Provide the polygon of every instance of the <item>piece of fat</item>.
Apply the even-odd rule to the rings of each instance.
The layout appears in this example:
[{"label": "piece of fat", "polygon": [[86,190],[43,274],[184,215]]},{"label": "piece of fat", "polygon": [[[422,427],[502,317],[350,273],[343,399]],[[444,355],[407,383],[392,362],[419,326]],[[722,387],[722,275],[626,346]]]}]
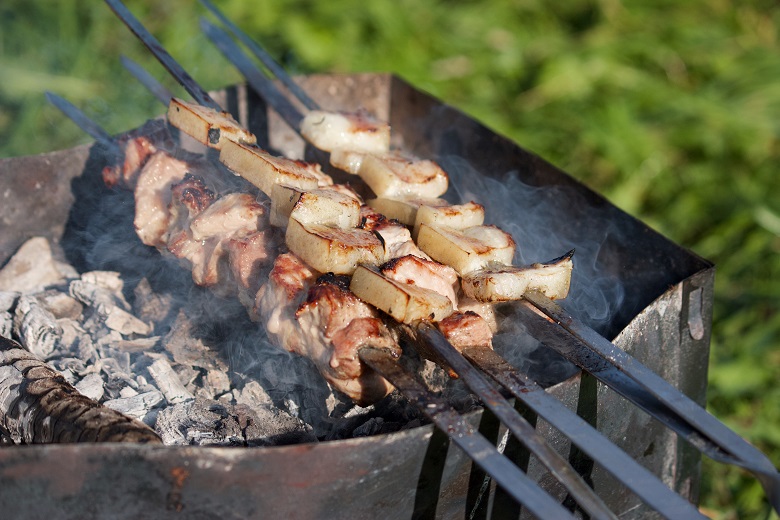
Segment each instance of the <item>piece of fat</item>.
[{"label": "piece of fat", "polygon": [[418,210],[422,205],[433,207],[449,206],[449,204],[445,199],[438,198],[391,199],[382,197],[367,200],[366,204],[373,209],[389,218],[394,219],[407,226],[414,226]]},{"label": "piece of fat", "polygon": [[205,145],[220,150],[226,142],[238,142],[250,144],[256,144],[256,138],[253,134],[245,129],[227,112],[221,112],[211,108],[187,102],[177,98],[172,98],[169,104],[167,116],[170,124]]},{"label": "piece of fat", "polygon": [[345,149],[368,152],[384,152],[389,149],[390,139],[390,129],[389,125],[370,116],[364,111],[349,113],[335,112],[320,110],[314,110],[305,115],[300,127],[301,135],[314,146],[319,149],[330,152],[337,149]]},{"label": "piece of fat", "polygon": [[346,194],[331,189],[317,189],[303,192],[293,207],[290,216],[302,224],[320,224],[343,229],[356,228],[360,221],[360,204],[356,199]]},{"label": "piece of fat", "polygon": [[220,151],[220,161],[232,171],[244,178],[257,187],[270,198],[275,184],[285,184],[303,190],[309,190],[318,188],[318,180],[316,176],[294,160],[274,156],[256,147],[242,143],[227,141]]},{"label": "piece of fat", "polygon": [[492,265],[462,276],[461,285],[464,293],[469,297],[482,302],[495,302],[521,300],[524,294],[531,291],[538,292],[551,299],[563,299],[568,295],[573,267],[572,251],[557,259],[544,263],[537,263],[527,266],[520,267],[500,265]]},{"label": "piece of fat", "polygon": [[448,298],[432,290],[415,285],[403,283],[387,278],[374,266],[359,265],[353,274],[350,285],[350,290],[362,300],[385,312],[398,321],[409,324],[419,320],[438,321],[447,317],[453,312],[452,304]]},{"label": "piece of fat", "polygon": [[290,251],[299,257],[310,267],[322,273],[332,272],[336,274],[352,274],[360,263],[379,265],[384,261],[384,246],[374,233],[361,229],[356,228],[344,230],[319,224],[304,224],[291,217],[288,223],[286,234],[286,243]]},{"label": "piece of fat", "polygon": [[409,158],[397,153],[391,152],[381,154],[373,153],[365,155],[358,174],[378,197],[397,199],[424,198],[436,198],[447,192],[449,179],[445,171],[434,161]]},{"label": "piece of fat", "polygon": [[338,148],[331,151],[330,156],[330,164],[336,168],[337,168],[351,174],[358,174],[364,157],[365,157],[365,152],[352,149]]},{"label": "piece of fat", "polygon": [[494,226],[476,226],[460,230],[442,226],[433,226],[426,224],[422,224],[419,231],[417,243],[420,248],[434,260],[452,267],[461,275],[487,267],[490,263],[510,264],[514,255],[515,243],[510,234]]},{"label": "piece of fat", "polygon": [[464,229],[476,226],[481,226],[484,222],[484,207],[472,201],[464,204],[456,205],[435,206],[424,204],[420,206],[416,214],[412,233],[412,237],[416,240],[419,233],[420,225],[425,224],[433,226],[444,226],[454,229]]}]

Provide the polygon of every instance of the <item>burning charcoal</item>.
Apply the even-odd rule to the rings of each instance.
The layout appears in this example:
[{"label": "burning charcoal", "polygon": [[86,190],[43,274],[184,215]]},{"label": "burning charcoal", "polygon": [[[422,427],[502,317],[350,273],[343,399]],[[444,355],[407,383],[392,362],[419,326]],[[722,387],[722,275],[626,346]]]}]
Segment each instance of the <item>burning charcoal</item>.
[{"label": "burning charcoal", "polygon": [[159,294],[154,292],[147,279],[143,278],[138,284],[134,291],[134,297],[133,313],[141,320],[148,323],[160,323],[165,322],[174,307],[175,303],[174,298],[169,294]]},{"label": "burning charcoal", "polygon": [[204,388],[208,390],[213,396],[218,396],[230,390],[230,380],[228,376],[225,372],[214,370],[208,370],[204,381]]},{"label": "burning charcoal", "polygon": [[227,371],[227,366],[221,358],[198,338],[194,337],[192,324],[183,311],[180,311],[170,333],[164,337],[162,342],[166,349],[177,363],[211,370]]},{"label": "burning charcoal", "polygon": [[12,338],[13,324],[13,316],[8,312],[2,312],[0,315],[0,336],[10,339]]},{"label": "burning charcoal", "polygon": [[51,360],[51,365],[60,373],[63,375],[68,382],[72,384],[77,381],[80,376],[89,373],[89,370],[83,361],[77,358],[63,358],[59,359]]},{"label": "burning charcoal", "polygon": [[194,397],[183,385],[169,363],[165,359],[161,358],[153,362],[148,369],[157,386],[170,404],[176,404],[193,399]]},{"label": "burning charcoal", "polygon": [[157,391],[151,391],[142,393],[129,397],[121,397],[106,401],[102,404],[111,409],[134,418],[143,419],[147,417],[154,408],[162,404],[165,398],[161,392]]},{"label": "burning charcoal", "polygon": [[110,308],[113,307],[119,307],[128,311],[130,307],[120,292],[96,284],[85,280],[81,279],[72,281],[69,285],[69,291],[70,295],[86,305],[96,308],[103,306]]},{"label": "burning charcoal", "polygon": [[360,426],[354,429],[352,435],[355,437],[364,437],[378,434],[383,432],[383,428],[384,420],[380,417],[375,417],[370,419],[364,423]]},{"label": "burning charcoal", "polygon": [[152,328],[149,324],[145,323],[128,312],[118,307],[113,307],[108,310],[108,314],[105,321],[107,327],[120,333],[125,336],[129,336],[133,334],[147,335],[152,332]]},{"label": "burning charcoal", "polygon": [[15,443],[70,442],[141,442],[158,443],[159,439],[154,432],[142,423],[107,408],[81,394],[50,367],[14,341],[0,338],[0,429],[6,432]]},{"label": "burning charcoal", "polygon": [[123,339],[115,343],[116,349],[120,351],[130,353],[130,354],[143,352],[151,350],[158,344],[161,337],[157,336],[145,338],[139,338],[128,340]]},{"label": "burning charcoal", "polygon": [[91,271],[81,274],[81,280],[83,281],[108,290],[115,294],[122,301],[126,303],[122,294],[124,287],[124,283],[119,272],[111,271]]},{"label": "burning charcoal", "polygon": [[216,401],[196,398],[198,399],[167,408],[158,414],[156,428],[166,445],[210,445],[253,446],[287,444],[299,442],[316,442],[315,438],[304,424],[276,409],[264,408],[262,414],[244,405],[235,406]]},{"label": "burning charcoal", "polygon": [[20,295],[20,293],[8,291],[0,291],[0,336],[1,336],[11,339],[13,330],[13,311]]},{"label": "burning charcoal", "polygon": [[53,285],[63,283],[70,272],[63,274],[59,264],[54,260],[48,240],[42,237],[35,237],[24,243],[16,253],[0,271],[0,290],[7,291],[32,292]]},{"label": "burning charcoal", "polygon": [[53,315],[42,306],[34,296],[22,296],[17,303],[14,320],[14,333],[26,347],[29,351],[43,359],[47,358],[54,350],[59,337],[62,332]]},{"label": "burning charcoal", "polygon": [[248,381],[240,391],[234,391],[235,399],[238,404],[244,404],[252,408],[271,405],[272,401],[269,395],[265,391],[260,384],[255,381]]},{"label": "burning charcoal", "polygon": [[96,401],[100,401],[104,394],[104,382],[102,378],[99,374],[93,373],[88,375],[75,385],[76,390],[87,397]]},{"label": "burning charcoal", "polygon": [[8,291],[0,290],[0,311],[9,312],[13,312],[14,308],[16,305],[20,296],[19,292],[12,291]]},{"label": "burning charcoal", "polygon": [[79,320],[83,311],[83,305],[76,299],[61,291],[52,289],[35,295],[42,306],[50,312],[55,318],[60,319],[66,318],[73,320]]},{"label": "burning charcoal", "polygon": [[78,322],[65,318],[57,319],[57,323],[60,327],[62,331],[55,351],[51,356],[63,357],[76,356],[85,363],[93,363],[97,360],[98,354],[90,336],[85,332]]}]

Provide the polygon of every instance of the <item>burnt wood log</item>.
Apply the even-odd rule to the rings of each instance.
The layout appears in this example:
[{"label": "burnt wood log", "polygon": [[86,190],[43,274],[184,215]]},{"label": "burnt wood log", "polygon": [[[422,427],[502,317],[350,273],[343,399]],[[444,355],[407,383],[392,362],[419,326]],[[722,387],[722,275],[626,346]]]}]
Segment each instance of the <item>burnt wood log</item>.
[{"label": "burnt wood log", "polygon": [[157,434],[145,424],[106,407],[80,393],[52,368],[14,341],[0,337],[0,438],[12,440],[14,444],[87,442],[117,442],[162,443]]}]

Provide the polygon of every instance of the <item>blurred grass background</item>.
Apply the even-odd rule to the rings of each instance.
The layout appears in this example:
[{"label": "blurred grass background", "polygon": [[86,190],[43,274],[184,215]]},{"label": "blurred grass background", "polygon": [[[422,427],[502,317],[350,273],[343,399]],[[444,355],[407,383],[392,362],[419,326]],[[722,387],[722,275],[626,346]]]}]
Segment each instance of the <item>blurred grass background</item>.
[{"label": "blurred grass background", "polygon": [[[670,238],[718,264],[708,409],[780,463],[780,183],[778,173],[780,118],[780,12],[773,1],[675,0],[572,0],[564,3],[535,1],[335,0],[225,0],[217,2],[227,15],[263,43],[293,72],[342,71],[391,71],[470,114],[567,171]],[[162,107],[124,72],[117,58],[123,52],[167,80],[167,75],[102,2],[5,0],[0,5],[0,157],[36,154],[90,141],[43,99],[47,88],[68,98],[113,133],[129,129],[162,112]],[[240,81],[239,76],[198,33],[197,18],[206,12],[193,0],[127,0],[128,6],[202,85],[212,89]],[[718,518],[774,518],[756,481],[741,472],[705,460],[702,505],[706,513]]]}]

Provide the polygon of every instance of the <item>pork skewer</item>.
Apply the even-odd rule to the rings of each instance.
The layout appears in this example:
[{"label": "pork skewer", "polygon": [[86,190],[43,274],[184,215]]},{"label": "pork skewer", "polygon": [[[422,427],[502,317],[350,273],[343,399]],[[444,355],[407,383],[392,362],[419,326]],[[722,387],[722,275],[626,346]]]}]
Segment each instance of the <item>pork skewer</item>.
[{"label": "pork skewer", "polygon": [[[614,517],[601,501],[559,454],[550,448],[534,429],[518,414],[511,407],[479,374],[473,373],[468,376],[469,384],[485,399],[489,400],[489,406],[493,407],[513,431],[555,475],[578,501],[584,509],[594,516],[601,518],[610,518]],[[361,346],[352,350],[359,354]],[[258,295],[258,302],[266,299]],[[295,219],[291,216],[290,220],[291,226]],[[288,244],[291,242],[288,228]],[[312,351],[306,353],[311,357]]]},{"label": "pork skewer", "polygon": [[[546,495],[520,471],[515,467],[509,464],[512,475],[511,479],[503,478],[502,481],[506,483],[514,482],[514,488],[508,490],[512,496],[522,502],[527,501],[529,502],[530,507],[534,508],[535,513],[543,517],[551,514],[556,515],[562,514],[568,516],[559,504]],[[487,469],[493,468],[496,464],[486,460],[484,452],[473,452],[474,445],[466,443],[463,448],[472,450],[473,457],[482,457],[476,462]],[[386,348],[376,349],[374,347],[374,351],[383,352],[387,362],[395,363],[397,352],[393,352]],[[613,517],[608,515],[598,515],[599,518],[604,518]],[[525,488],[521,492],[522,483],[525,483]],[[505,466],[504,470],[506,473],[507,469]]]},{"label": "pork skewer", "polygon": [[[596,353],[602,360],[609,361],[615,368],[614,373],[620,375],[610,378],[600,378],[604,382],[687,439],[696,447],[716,460],[740,466],[756,474],[776,510],[780,512],[780,477],[777,470],[765,456],[687,397],[588,327],[570,316],[546,296],[531,291],[525,299],[550,318],[563,325],[565,329],[579,340],[580,348]],[[516,275],[500,268],[482,273],[468,280],[472,286],[476,286],[499,275],[505,278]],[[559,348],[559,350],[582,368],[597,373],[596,367],[586,363],[589,357],[575,354]],[[233,24],[227,25],[242,41],[251,40]],[[277,66],[274,73],[285,83],[291,81],[282,68]],[[500,376],[508,382],[515,376],[495,373],[496,363],[486,365],[492,368],[494,376]],[[263,49],[255,53],[264,62],[273,61]],[[640,395],[645,392],[655,396],[652,407]],[[499,297],[498,300],[517,299],[517,286],[510,297]],[[217,10],[206,0],[201,0],[213,13]],[[464,288],[468,294],[469,287],[464,279]],[[260,48],[254,42],[250,48]],[[617,383],[628,378],[629,382]],[[220,20],[226,18],[218,13]],[[558,341],[553,347],[560,346]]]},{"label": "pork skewer", "polygon": [[[333,316],[345,307],[354,308],[360,306],[370,308],[331,283],[319,282],[309,289],[307,302],[298,307],[299,296],[306,292],[305,278],[312,278],[312,273],[292,255],[281,255],[277,260],[271,274],[271,282],[262,288],[257,299],[261,315],[291,312],[284,309],[297,309],[295,316],[305,331],[310,329],[308,322],[321,323],[324,318],[327,326],[314,327],[320,330],[334,331],[334,327],[328,324],[341,321]],[[373,311],[368,311],[372,313],[362,318],[354,319],[344,331],[333,334],[335,350],[359,353],[366,349],[371,349],[373,362],[377,362],[377,341],[383,337],[372,332],[375,321]],[[269,320],[269,332],[282,337],[281,343],[287,345],[289,349],[313,358],[322,356],[321,341],[306,341],[306,335],[301,335],[301,327],[295,327],[296,321],[290,316],[286,320],[282,318]],[[558,473],[567,471],[568,465],[540,439],[529,425],[522,429],[525,438],[534,438],[533,444],[543,461],[555,468]],[[381,397],[389,390],[381,385],[384,379],[371,377],[371,373],[363,372],[360,383],[360,395],[372,394],[372,386],[380,385],[375,394]],[[487,441],[469,434],[462,442],[467,449],[475,449]],[[403,377],[397,368],[390,372],[393,383],[409,385],[410,376]],[[441,426],[442,418],[427,406],[433,397],[427,397],[424,413]],[[342,356],[336,366],[349,370],[349,365],[360,361]],[[317,305],[308,305],[313,294],[328,294],[325,298],[316,297]],[[344,341],[349,342],[360,341],[359,345],[345,348],[339,347]],[[499,481],[506,484],[506,473],[496,475]],[[459,435],[464,435],[461,425],[454,430]],[[578,478],[571,470],[565,478]],[[447,417],[453,417],[454,411],[448,408]],[[597,507],[588,507],[587,502],[585,508],[596,512]],[[440,412],[442,405],[436,404],[435,410]],[[385,370],[390,366],[387,362],[381,365]],[[333,382],[332,376],[325,372],[326,377]],[[368,335],[369,340],[358,339]],[[358,391],[353,391],[351,395],[356,395]],[[386,351],[391,345],[385,345]],[[330,365],[334,365],[332,357]],[[415,395],[421,392],[417,389]],[[496,463],[500,466],[506,463]]]},{"label": "pork skewer", "polygon": [[[557,427],[568,433],[575,443],[596,459],[602,461],[607,469],[617,476],[650,505],[669,517],[674,517],[682,513],[693,516],[700,516],[696,510],[686,501],[670,490],[651,474],[588,425],[586,435],[580,436],[576,431],[586,423],[561,406],[559,402],[542,391],[536,392],[530,399],[525,396],[526,389],[520,390],[513,381],[517,376],[508,365],[489,349],[478,349],[487,351],[483,356],[470,356],[471,360],[490,373],[499,375],[499,382],[508,383],[508,388]],[[436,332],[424,326],[428,346],[434,349],[438,355],[446,358],[453,363],[460,363],[461,358],[457,353],[442,345]],[[207,32],[212,39],[219,38],[219,46],[234,63],[240,59],[242,73],[248,72],[248,62],[242,58],[235,59],[237,49],[231,47],[216,30],[209,28]],[[258,81],[262,77],[256,70],[250,75]],[[265,91],[272,88],[263,77],[261,83],[266,84]],[[482,381],[472,379],[472,384],[481,385]],[[501,367],[497,374],[495,367]],[[499,410],[498,414],[503,414],[504,410]]]},{"label": "pork skewer", "polygon": [[500,482],[517,501],[524,504],[532,513],[541,518],[573,518],[564,508],[545,493],[521,471],[501,455],[482,435],[475,431],[448,405],[437,398],[420,383],[415,381],[415,376],[398,365],[396,358],[397,352],[389,356],[387,345],[381,345],[379,349],[370,345],[361,349],[360,352],[367,352],[372,364],[382,368],[383,374],[387,376],[401,388],[408,392],[412,401],[418,403],[425,414],[438,425],[450,426],[453,435],[458,435],[453,440],[467,452],[471,454],[476,463]]}]

